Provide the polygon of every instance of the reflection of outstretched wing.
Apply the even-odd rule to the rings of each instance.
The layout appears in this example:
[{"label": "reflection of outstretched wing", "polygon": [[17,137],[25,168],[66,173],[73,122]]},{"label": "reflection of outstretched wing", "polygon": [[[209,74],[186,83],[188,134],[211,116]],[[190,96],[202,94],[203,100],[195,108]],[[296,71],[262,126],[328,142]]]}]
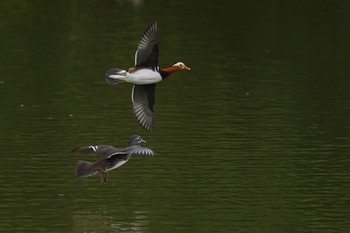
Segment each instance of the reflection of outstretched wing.
[{"label": "reflection of outstretched wing", "polygon": [[139,146],[137,145],[133,145],[135,146],[131,146],[124,149],[124,150],[128,152],[126,153],[135,154],[143,155],[154,156],[155,154],[156,153],[152,150],[146,147]]},{"label": "reflection of outstretched wing", "polygon": [[143,155],[154,156],[155,154],[155,152],[150,149],[149,148],[136,145],[132,146],[131,146],[116,152],[108,156],[107,158],[118,157],[118,156],[122,157],[129,154],[136,154]]},{"label": "reflection of outstretched wing", "polygon": [[108,145],[93,145],[89,146],[81,146],[76,148],[71,151],[73,153],[85,154],[90,153],[95,153],[98,155],[105,156],[110,154],[118,150],[112,146]]}]

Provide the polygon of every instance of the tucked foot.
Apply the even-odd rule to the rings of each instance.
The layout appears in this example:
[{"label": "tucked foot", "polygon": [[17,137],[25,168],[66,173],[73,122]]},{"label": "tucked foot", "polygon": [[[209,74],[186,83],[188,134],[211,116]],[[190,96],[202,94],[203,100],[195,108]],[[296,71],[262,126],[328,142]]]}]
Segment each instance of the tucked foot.
[{"label": "tucked foot", "polygon": [[101,170],[99,174],[100,174],[100,179],[101,183],[106,183],[108,178],[108,171],[104,169],[105,170]]},{"label": "tucked foot", "polygon": [[109,174],[107,170],[105,170],[105,174],[103,183],[106,183],[108,178],[108,176]]},{"label": "tucked foot", "polygon": [[104,183],[104,175],[101,171],[99,174],[100,175],[100,179],[101,183]]}]

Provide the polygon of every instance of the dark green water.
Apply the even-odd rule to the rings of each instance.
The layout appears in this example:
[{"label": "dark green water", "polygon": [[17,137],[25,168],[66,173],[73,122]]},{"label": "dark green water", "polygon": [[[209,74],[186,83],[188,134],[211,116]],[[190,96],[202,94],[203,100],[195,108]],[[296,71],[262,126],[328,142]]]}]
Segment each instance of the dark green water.
[{"label": "dark green water", "polygon": [[[230,1],[207,4],[202,1],[96,1],[13,1],[0,2],[0,74],[0,149],[0,232],[248,232],[349,232],[350,176],[350,65],[350,4],[345,1],[308,1],[301,3],[274,1]],[[131,85],[108,86],[104,81],[104,74],[111,67],[127,68],[133,65],[133,58],[139,37],[147,25],[156,19],[159,23],[160,63],[163,67],[180,60],[193,69],[189,72],[176,73],[157,86],[156,109],[154,131],[144,132],[133,119],[130,100]],[[111,173],[107,184],[100,184],[98,176],[79,180],[74,177],[74,168],[78,160],[94,161],[98,158],[93,155],[73,155],[68,152],[78,145],[100,144],[125,145],[130,135],[137,133],[147,140],[147,146],[157,153],[156,157],[135,156],[128,163]]]}]

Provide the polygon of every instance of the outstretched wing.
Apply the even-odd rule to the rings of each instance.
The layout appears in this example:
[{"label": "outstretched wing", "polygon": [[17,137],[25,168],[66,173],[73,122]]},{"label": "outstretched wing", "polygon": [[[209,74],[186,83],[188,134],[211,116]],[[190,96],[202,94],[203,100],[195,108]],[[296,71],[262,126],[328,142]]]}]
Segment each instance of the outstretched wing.
[{"label": "outstretched wing", "polygon": [[152,150],[146,147],[141,146],[137,145],[133,145],[135,146],[131,146],[124,149],[126,151],[131,154],[143,155],[154,156],[156,153]]},{"label": "outstretched wing", "polygon": [[71,151],[73,153],[85,154],[90,153],[95,153],[99,155],[104,156],[108,155],[118,150],[114,147],[109,145],[93,145],[89,146],[81,146],[76,148]]},{"label": "outstretched wing", "polygon": [[147,28],[141,37],[138,46],[138,48],[135,54],[135,66],[138,67],[154,67],[158,66],[158,65],[159,43],[157,37],[157,22],[154,22]]},{"label": "outstretched wing", "polygon": [[143,128],[147,130],[151,130],[152,128],[153,116],[154,108],[153,108],[155,101],[155,92],[156,84],[148,84],[146,85],[134,85],[132,91],[132,95],[133,111],[134,115],[138,122]]},{"label": "outstretched wing", "polygon": [[154,156],[156,153],[152,150],[146,147],[143,147],[138,145],[134,145],[134,146],[127,147],[108,156],[107,159],[117,156],[117,157],[121,156],[120,157],[130,154],[146,155],[150,156]]}]

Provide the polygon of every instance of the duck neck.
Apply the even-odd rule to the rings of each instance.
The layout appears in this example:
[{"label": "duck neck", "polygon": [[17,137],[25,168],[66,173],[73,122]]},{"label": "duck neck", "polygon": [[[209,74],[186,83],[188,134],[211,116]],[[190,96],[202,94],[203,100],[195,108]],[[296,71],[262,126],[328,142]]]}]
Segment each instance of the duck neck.
[{"label": "duck neck", "polygon": [[164,79],[176,71],[178,70],[176,68],[172,66],[169,66],[161,69],[159,70],[161,71],[159,71],[162,78],[163,79]]},{"label": "duck neck", "polygon": [[135,142],[131,140],[129,140],[128,145],[128,147],[135,145]]}]

